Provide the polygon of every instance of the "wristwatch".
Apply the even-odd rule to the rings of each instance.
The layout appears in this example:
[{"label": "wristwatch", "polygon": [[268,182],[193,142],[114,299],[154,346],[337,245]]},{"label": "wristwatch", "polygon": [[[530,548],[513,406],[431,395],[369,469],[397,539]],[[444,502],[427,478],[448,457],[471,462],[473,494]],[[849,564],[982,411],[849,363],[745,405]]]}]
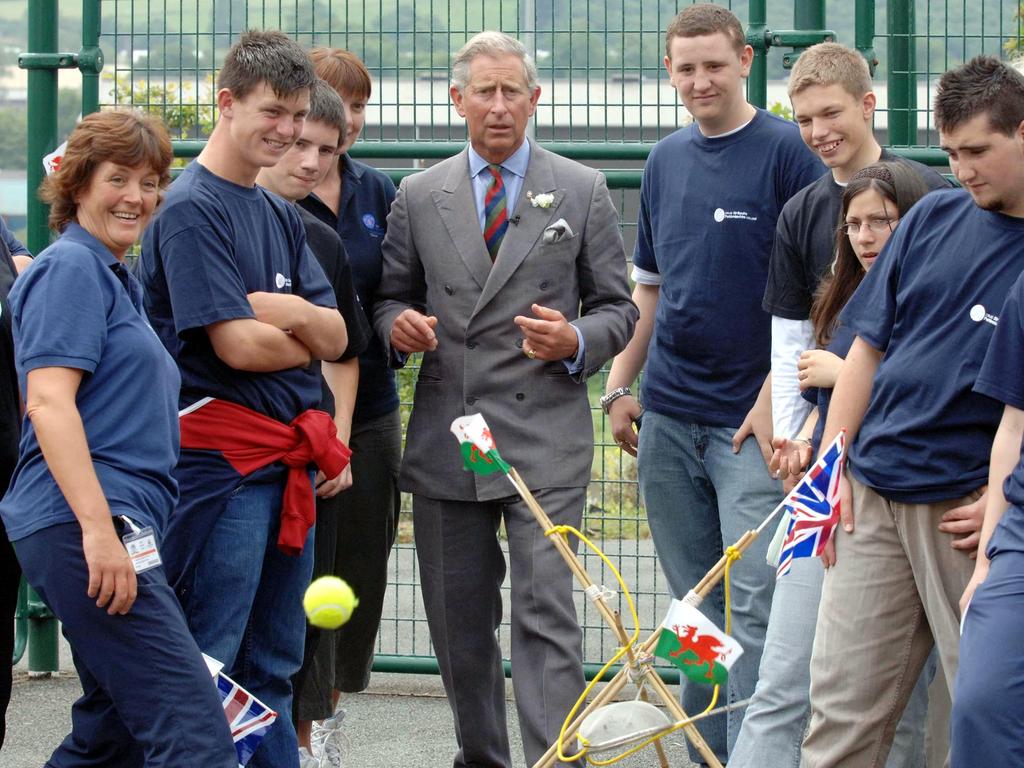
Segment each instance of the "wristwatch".
[{"label": "wristwatch", "polygon": [[629,386],[623,386],[612,390],[601,397],[599,402],[603,412],[607,415],[613,402],[623,396],[631,396],[632,392]]}]

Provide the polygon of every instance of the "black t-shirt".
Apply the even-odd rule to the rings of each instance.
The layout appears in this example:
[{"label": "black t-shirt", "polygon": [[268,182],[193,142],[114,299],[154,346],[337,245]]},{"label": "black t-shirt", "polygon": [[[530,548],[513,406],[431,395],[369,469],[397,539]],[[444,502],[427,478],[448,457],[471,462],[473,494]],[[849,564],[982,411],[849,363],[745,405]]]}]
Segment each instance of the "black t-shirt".
[{"label": "black t-shirt", "polygon": [[[357,357],[365,350],[369,342],[371,331],[354,287],[351,269],[346,251],[339,235],[332,229],[303,208],[296,206],[306,231],[307,244],[319,262],[335,294],[338,309],[346,324],[348,335],[348,345],[336,363]],[[320,409],[334,415],[335,404],[334,398],[325,381],[323,381]]]},{"label": "black t-shirt", "polygon": [[[808,320],[815,290],[834,259],[836,233],[839,223],[844,186],[835,181],[829,172],[799,192],[786,203],[778,220],[770,262],[767,283],[762,305],[765,310],[775,316],[793,320]],[[883,149],[879,161],[891,162],[898,161],[909,163],[919,173],[930,190],[951,187],[950,183],[936,171],[919,163],[899,157]]]}]

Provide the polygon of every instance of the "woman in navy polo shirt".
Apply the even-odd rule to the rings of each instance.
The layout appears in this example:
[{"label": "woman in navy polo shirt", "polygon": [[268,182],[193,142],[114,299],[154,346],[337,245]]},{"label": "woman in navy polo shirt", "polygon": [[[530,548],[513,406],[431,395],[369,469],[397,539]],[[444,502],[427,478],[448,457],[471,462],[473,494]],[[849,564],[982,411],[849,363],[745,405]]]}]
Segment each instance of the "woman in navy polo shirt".
[{"label": "woman in navy polo shirt", "polygon": [[[401,455],[401,425],[395,377],[379,339],[371,334],[370,342],[359,358],[359,378],[350,435],[343,434],[343,424],[338,424],[340,438],[352,448],[351,487],[330,499],[318,500],[318,525],[330,515],[337,523],[336,550],[330,562],[314,563],[314,573],[334,573],[347,581],[359,596],[361,606],[350,621],[334,633],[334,642],[321,642],[315,655],[307,648],[307,659],[295,680],[295,711],[301,739],[310,722],[332,714],[340,692],[359,692],[367,687],[387,582],[387,565],[395,534],[400,502],[397,479]],[[361,133],[372,85],[366,66],[352,53],[343,49],[315,48],[310,52],[318,77],[326,80],[339,94],[345,106],[347,123],[338,161],[313,194],[298,203],[339,232],[349,257],[356,291],[372,328],[372,304],[382,271],[381,243],[386,230],[386,218],[396,193],[394,183],[383,173],[350,157],[348,152]],[[340,716],[326,723],[328,733],[339,722]],[[330,747],[324,765],[330,765],[335,751]],[[318,556],[330,554],[318,548]]]},{"label": "woman in navy polo shirt", "polygon": [[127,250],[139,239],[168,181],[172,150],[165,127],[155,119],[126,111],[90,114],[72,132],[59,170],[44,182],[40,196],[51,205],[50,226],[61,235],[18,280],[10,294],[18,378],[27,405],[18,463],[0,512],[26,577],[63,623],[84,692],[73,708],[73,729],[47,763],[64,767],[86,765],[206,766],[236,768],[237,757],[214,684],[158,561],[161,533],[178,496],[171,472],[178,456],[178,370],[143,316],[141,286],[122,264]]}]

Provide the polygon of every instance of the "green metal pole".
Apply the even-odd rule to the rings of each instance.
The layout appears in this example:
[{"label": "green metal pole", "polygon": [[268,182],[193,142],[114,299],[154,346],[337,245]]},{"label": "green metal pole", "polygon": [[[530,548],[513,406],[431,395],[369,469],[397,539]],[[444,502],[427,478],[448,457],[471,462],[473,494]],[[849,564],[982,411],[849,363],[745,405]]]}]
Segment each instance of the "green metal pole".
[{"label": "green metal pole", "polygon": [[[375,654],[372,669],[376,672],[408,673],[417,674],[440,674],[438,663],[434,657],[393,655],[389,654]],[[679,672],[677,668],[657,667],[655,670],[663,681],[671,685],[678,684],[680,677]],[[584,675],[587,680],[593,680],[604,665],[595,663],[583,663]],[[622,669],[623,665],[617,664],[610,667],[603,679],[609,680]],[[503,660],[503,667],[506,678],[511,678],[511,661]]]},{"label": "green metal pole", "polygon": [[808,30],[825,29],[825,0],[794,0],[794,29],[799,30]]},{"label": "green metal pole", "polygon": [[[57,100],[58,94],[57,69],[32,69],[28,71],[27,201],[28,223],[28,249],[37,255],[49,244],[49,232],[47,223],[48,209],[37,198],[36,191],[43,178],[42,158],[57,147]],[[28,637],[30,674],[43,675],[58,671],[59,667],[57,636],[57,621],[30,587],[28,595]],[[58,41],[58,0],[28,0],[28,52],[33,53],[56,53]]]},{"label": "green metal pole", "polygon": [[[31,68],[28,73],[27,199],[27,216],[28,220],[27,245],[32,253],[39,254],[49,243],[49,231],[47,223],[48,209],[38,200],[36,192],[43,178],[42,158],[57,147],[57,121],[58,69]],[[28,0],[28,53],[57,53],[58,35],[58,0]]]},{"label": "green metal pole", "polygon": [[878,64],[877,55],[874,46],[875,20],[875,6],[876,0],[855,0],[855,47],[867,61],[872,77]]},{"label": "green metal pole", "polygon": [[891,0],[887,10],[888,44],[888,123],[889,129],[888,144],[895,146],[911,146],[915,144],[917,131],[916,108],[915,45],[913,34],[915,26],[914,0]]},{"label": "green metal pole", "polygon": [[100,0],[83,0],[82,31],[82,48],[79,54],[79,67],[82,73],[82,116],[99,110],[99,74],[103,65],[102,53],[99,44],[101,14],[100,9]]},{"label": "green metal pole", "polygon": [[763,108],[767,107],[767,67],[768,33],[766,11],[766,0],[750,0],[749,9],[749,23],[747,33],[747,43],[751,45],[754,52],[753,60],[747,83],[747,95],[748,101],[756,106]]}]

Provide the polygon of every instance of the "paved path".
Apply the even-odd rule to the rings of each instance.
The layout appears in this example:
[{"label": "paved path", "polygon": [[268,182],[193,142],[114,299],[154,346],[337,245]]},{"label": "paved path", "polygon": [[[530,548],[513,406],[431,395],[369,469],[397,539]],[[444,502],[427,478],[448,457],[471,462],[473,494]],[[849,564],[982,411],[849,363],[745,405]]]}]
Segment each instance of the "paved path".
[{"label": "paved path", "polygon": [[[450,766],[455,744],[450,712],[436,676],[379,673],[374,675],[370,690],[345,699],[346,768],[444,768]],[[70,708],[80,689],[72,670],[52,679],[32,680],[19,670],[8,720],[8,740],[0,756],[0,764],[6,768],[40,768],[70,727]],[[672,768],[689,768],[681,735],[666,739]],[[652,748],[618,764],[624,768],[654,767],[659,764]],[[514,707],[509,701],[509,726],[513,745],[518,744],[518,728]],[[513,768],[526,768],[521,754],[514,754]]]},{"label": "paved path", "polygon": [[[454,729],[438,676],[429,675],[389,674],[375,673],[369,691],[346,699],[347,768],[448,768],[455,749]],[[52,679],[28,679],[24,660],[17,671],[9,717],[7,743],[0,758],[2,768],[39,768],[70,728],[70,708],[80,690],[70,659],[70,651],[62,641],[60,675]],[[392,555],[390,585],[381,630],[381,651],[390,654],[431,655],[416,576],[416,564],[412,546],[399,544]],[[650,541],[617,540],[602,542],[610,558],[618,564],[636,598],[644,638],[658,622],[668,606]],[[615,651],[615,645],[596,611],[578,594],[578,609],[585,632],[585,658],[589,661],[603,661]],[[683,737],[673,735],[666,740],[672,768],[689,768]],[[614,588],[614,578],[596,557],[588,557],[585,563],[593,578]],[[649,749],[616,765],[626,768],[658,765],[654,749]],[[520,743],[514,705],[510,701],[508,711],[512,745]],[[514,768],[526,768],[521,754],[514,753]],[[505,626],[498,634],[507,652],[508,632]]]}]

